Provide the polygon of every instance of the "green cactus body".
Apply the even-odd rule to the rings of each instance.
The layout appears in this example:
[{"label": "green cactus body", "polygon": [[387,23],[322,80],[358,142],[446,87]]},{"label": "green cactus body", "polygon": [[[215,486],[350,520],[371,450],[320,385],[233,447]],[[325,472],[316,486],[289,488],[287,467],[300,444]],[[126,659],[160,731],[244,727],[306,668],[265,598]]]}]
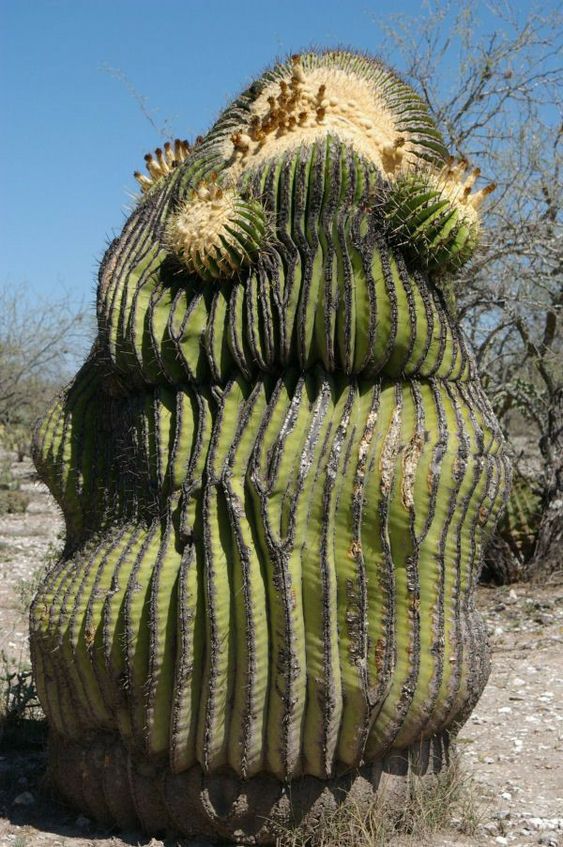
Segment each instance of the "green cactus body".
[{"label": "green cactus body", "polygon": [[268,844],[274,839],[275,822],[317,815],[320,807],[360,782],[375,791],[386,773],[424,773],[444,763],[448,743],[475,704],[488,675],[485,633],[472,601],[483,547],[505,500],[510,473],[499,429],[478,381],[473,359],[444,296],[444,275],[468,258],[477,236],[476,196],[466,190],[419,98],[380,63],[349,53],[333,52],[298,56],[266,73],[230,106],[202,142],[191,151],[183,142],[149,157],[141,201],[103,261],[98,294],[99,335],[89,360],[36,429],[36,467],[65,512],[67,549],[41,585],[31,612],[31,643],[38,689],[53,730],[52,771],[61,791],[90,815],[123,825]]}]

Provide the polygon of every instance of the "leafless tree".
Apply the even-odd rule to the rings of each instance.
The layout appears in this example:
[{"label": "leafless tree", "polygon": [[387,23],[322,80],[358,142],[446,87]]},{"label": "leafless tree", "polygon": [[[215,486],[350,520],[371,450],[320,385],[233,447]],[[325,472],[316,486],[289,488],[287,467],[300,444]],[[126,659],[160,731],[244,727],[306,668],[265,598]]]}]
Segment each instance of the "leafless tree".
[{"label": "leafless tree", "polygon": [[[561,568],[563,543],[563,434],[562,287],[561,212],[562,208],[561,151],[562,16],[556,10],[546,14],[531,13],[524,19],[506,3],[446,2],[433,3],[418,21],[399,15],[387,26],[388,46],[401,54],[406,76],[425,98],[453,153],[480,168],[484,181],[498,184],[484,213],[482,246],[458,280],[459,317],[473,342],[485,384],[498,415],[514,447],[516,464],[537,476],[544,490],[544,515],[529,572]],[[492,31],[484,33],[482,13],[486,7]]]},{"label": "leafless tree", "polygon": [[70,376],[83,355],[89,333],[84,309],[74,306],[67,295],[54,300],[36,298],[25,286],[6,283],[0,285],[0,426],[5,446],[16,447],[20,453],[28,440],[34,419],[40,414],[50,397]]}]

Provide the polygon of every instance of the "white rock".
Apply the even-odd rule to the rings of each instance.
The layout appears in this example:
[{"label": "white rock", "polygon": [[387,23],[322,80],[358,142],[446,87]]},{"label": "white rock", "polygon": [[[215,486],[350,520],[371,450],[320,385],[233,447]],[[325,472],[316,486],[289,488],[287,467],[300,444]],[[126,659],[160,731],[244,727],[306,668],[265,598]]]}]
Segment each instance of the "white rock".
[{"label": "white rock", "polygon": [[487,823],[482,826],[481,829],[487,833],[487,834],[492,835],[498,831],[498,827],[496,823]]},{"label": "white rock", "polygon": [[537,831],[541,831],[547,829],[547,825],[545,819],[537,817],[530,817],[525,822],[527,826],[533,830]]}]

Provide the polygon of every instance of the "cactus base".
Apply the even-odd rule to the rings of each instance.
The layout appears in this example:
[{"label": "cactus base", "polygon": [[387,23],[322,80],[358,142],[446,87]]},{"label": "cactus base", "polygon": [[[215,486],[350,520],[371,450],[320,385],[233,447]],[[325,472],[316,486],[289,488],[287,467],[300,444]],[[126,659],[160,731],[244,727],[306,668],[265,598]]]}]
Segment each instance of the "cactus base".
[{"label": "cactus base", "polygon": [[276,834],[290,827],[300,825],[313,826],[322,816],[350,797],[364,805],[384,796],[396,802],[407,789],[409,776],[423,778],[440,772],[449,762],[450,738],[446,731],[400,751],[395,750],[378,762],[348,771],[327,781],[308,776],[286,783],[264,773],[243,781],[229,768],[206,776],[199,765],[177,774],[172,773],[167,764],[158,764],[126,749],[116,735],[97,736],[88,743],[71,743],[59,736],[52,735],[49,753],[50,777],[56,789],[70,804],[104,825],[116,825],[123,829],[142,829],[148,833],[188,837],[207,837],[215,841],[225,840],[245,845],[266,845],[275,843]]}]

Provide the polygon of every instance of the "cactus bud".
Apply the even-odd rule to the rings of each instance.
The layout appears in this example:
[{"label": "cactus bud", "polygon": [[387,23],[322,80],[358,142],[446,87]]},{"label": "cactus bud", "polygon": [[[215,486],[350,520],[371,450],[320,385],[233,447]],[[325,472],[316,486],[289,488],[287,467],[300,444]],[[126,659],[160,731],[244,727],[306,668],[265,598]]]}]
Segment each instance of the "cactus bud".
[{"label": "cactus bud", "polygon": [[188,271],[205,279],[230,278],[250,263],[265,242],[266,224],[264,211],[257,201],[243,199],[234,188],[223,189],[216,183],[216,173],[208,184],[200,184],[194,198],[182,203],[168,223],[165,240],[171,252],[175,254]]},{"label": "cactus bud", "polygon": [[412,259],[417,264],[433,273],[451,272],[461,268],[472,256],[479,240],[480,223],[476,211],[475,195],[471,195],[471,189],[479,172],[474,170],[465,182],[461,179],[466,167],[464,162],[437,173],[430,170],[405,171],[392,181],[383,208],[384,215],[393,238]]}]

